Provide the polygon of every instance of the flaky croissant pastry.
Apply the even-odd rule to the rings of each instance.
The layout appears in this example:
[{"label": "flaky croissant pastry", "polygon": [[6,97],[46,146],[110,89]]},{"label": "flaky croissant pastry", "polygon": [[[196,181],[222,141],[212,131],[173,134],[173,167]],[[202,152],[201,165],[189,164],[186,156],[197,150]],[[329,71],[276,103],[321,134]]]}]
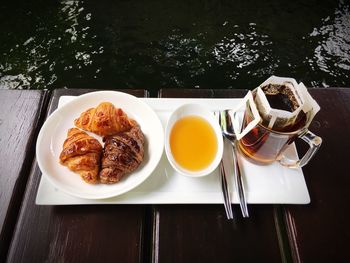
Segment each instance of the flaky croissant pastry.
[{"label": "flaky croissant pastry", "polygon": [[112,136],[108,136],[104,138],[105,144],[102,157],[102,169],[99,175],[101,183],[107,183],[105,184],[115,183],[119,181],[127,174],[135,170],[139,166],[143,159],[144,153],[144,136],[141,130],[139,125],[133,122],[133,127],[129,131],[116,134]]},{"label": "flaky croissant pastry", "polygon": [[90,131],[101,136],[106,136],[116,134],[116,133],[129,130],[132,126],[128,117],[125,112],[121,109],[115,107],[112,103],[106,102],[102,102],[95,108],[91,108],[82,113],[79,118],[74,121],[74,124],[78,127],[87,131]]},{"label": "flaky croissant pastry", "polygon": [[98,176],[100,164],[100,159],[102,151],[102,147],[98,140],[88,135],[87,133],[76,128],[72,128],[68,130],[67,137],[63,145],[63,149],[59,157],[60,163],[66,166],[71,170],[81,175],[82,179],[86,182],[92,184],[98,183]]}]

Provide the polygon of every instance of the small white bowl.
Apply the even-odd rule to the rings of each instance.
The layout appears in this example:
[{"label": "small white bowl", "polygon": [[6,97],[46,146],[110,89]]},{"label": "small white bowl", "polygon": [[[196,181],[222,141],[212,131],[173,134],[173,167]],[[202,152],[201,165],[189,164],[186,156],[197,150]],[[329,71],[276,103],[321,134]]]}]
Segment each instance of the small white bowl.
[{"label": "small white bowl", "polygon": [[[165,149],[167,157],[169,161],[172,166],[179,174],[191,177],[200,177],[205,176],[211,173],[216,169],[220,162],[222,158],[223,152],[223,139],[221,129],[218,121],[210,110],[203,106],[198,104],[184,104],[175,110],[171,115],[168,120],[165,131]],[[207,121],[211,126],[215,133],[217,141],[217,151],[214,160],[205,168],[201,170],[197,171],[191,171],[184,168],[177,163],[174,158],[171,151],[170,144],[170,134],[174,124],[185,116],[196,116],[201,117]]]}]

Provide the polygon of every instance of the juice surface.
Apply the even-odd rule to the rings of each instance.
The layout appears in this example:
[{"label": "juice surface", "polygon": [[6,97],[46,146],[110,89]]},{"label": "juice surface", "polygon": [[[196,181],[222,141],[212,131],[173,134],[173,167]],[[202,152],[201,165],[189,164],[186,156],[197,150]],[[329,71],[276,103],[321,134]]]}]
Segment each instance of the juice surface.
[{"label": "juice surface", "polygon": [[214,130],[208,122],[204,118],[196,116],[186,116],[177,121],[172,128],[170,135],[170,148],[175,161],[184,168],[191,171],[198,171],[204,169],[209,166],[214,159],[217,151],[217,139]]}]

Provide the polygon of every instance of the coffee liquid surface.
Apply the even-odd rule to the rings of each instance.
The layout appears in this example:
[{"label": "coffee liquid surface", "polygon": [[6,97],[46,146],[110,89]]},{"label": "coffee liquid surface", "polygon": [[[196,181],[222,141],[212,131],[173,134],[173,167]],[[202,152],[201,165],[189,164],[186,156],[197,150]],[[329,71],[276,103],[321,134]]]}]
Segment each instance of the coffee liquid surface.
[{"label": "coffee liquid surface", "polygon": [[279,93],[271,95],[267,94],[266,97],[271,107],[272,108],[286,111],[293,112],[294,107],[293,104],[288,95],[280,93]]},{"label": "coffee liquid surface", "polygon": [[268,85],[263,87],[262,86],[263,93],[264,92],[267,99],[271,108],[292,112],[298,108],[299,104],[290,88],[285,85],[271,84]]}]

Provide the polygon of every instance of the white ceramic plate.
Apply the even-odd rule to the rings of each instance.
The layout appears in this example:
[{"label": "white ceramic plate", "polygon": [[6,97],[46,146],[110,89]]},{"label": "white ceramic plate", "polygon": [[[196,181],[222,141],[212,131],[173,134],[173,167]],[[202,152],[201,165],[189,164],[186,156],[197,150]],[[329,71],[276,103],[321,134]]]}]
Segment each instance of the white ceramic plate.
[{"label": "white ceramic plate", "polygon": [[[76,197],[59,190],[43,176],[40,181],[36,198],[36,205],[64,205],[111,204],[222,204],[223,200],[220,181],[219,168],[207,176],[196,178],[182,176],[172,168],[164,152],[159,164],[145,182],[124,194],[106,199],[85,199]],[[291,169],[283,166],[276,162],[270,165],[258,166],[246,160],[239,155],[243,175],[247,201],[251,204],[310,204],[310,198],[302,169]],[[237,107],[242,99],[225,98],[221,99],[201,99],[187,98],[183,99],[165,98],[139,98],[144,102],[148,104],[157,114],[164,128],[173,110],[184,104],[193,103],[205,106],[214,111]],[[232,203],[239,204],[238,195],[235,191],[232,173],[232,154],[230,144],[226,141],[224,152],[224,158],[226,162],[228,184],[231,190]],[[297,152],[294,143],[286,150],[290,159],[298,159]],[[76,98],[71,96],[62,96],[59,100],[59,108]]]},{"label": "white ceramic plate", "polygon": [[[57,188],[67,193],[81,198],[92,199],[99,199],[113,197],[124,193],[136,187],[149,177],[159,162],[163,152],[164,146],[164,131],[161,123],[154,110],[141,100],[131,95],[125,93],[112,91],[99,91],[85,94],[77,97],[52,113],[45,122],[40,131],[36,146],[36,153],[38,164],[44,176]],[[74,126],[74,120],[79,117],[81,113],[90,108],[95,107],[100,103],[105,101],[110,102],[117,107],[122,108],[128,115],[139,123],[145,136],[145,154],[144,159],[139,168],[126,177],[121,181],[115,184],[107,185],[102,184],[92,185],[85,183],[80,176],[59,163],[59,156],[62,150],[62,146],[67,134],[68,129]],[[92,133],[89,133],[101,142],[102,138]]]}]

